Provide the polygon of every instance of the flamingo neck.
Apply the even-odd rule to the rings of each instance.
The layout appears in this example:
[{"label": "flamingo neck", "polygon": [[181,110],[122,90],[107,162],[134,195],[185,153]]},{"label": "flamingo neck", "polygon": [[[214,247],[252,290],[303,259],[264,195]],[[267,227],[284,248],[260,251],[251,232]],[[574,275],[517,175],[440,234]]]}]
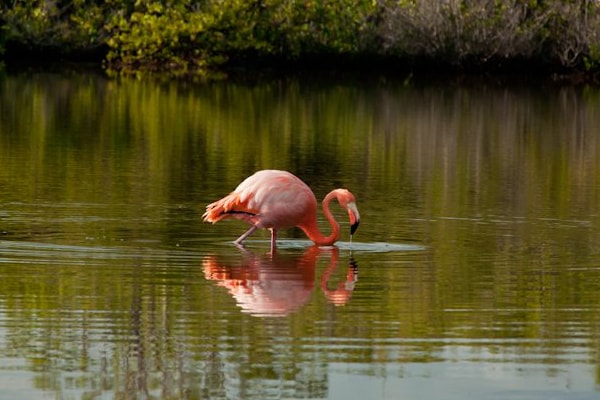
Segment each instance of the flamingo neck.
[{"label": "flamingo neck", "polygon": [[333,199],[337,197],[336,190],[334,190],[327,194],[323,200],[322,205],[324,216],[331,225],[332,231],[330,235],[326,236],[321,233],[318,227],[316,215],[305,225],[300,227],[315,244],[322,246],[329,246],[334,244],[340,237],[340,227],[330,211],[330,204]]}]

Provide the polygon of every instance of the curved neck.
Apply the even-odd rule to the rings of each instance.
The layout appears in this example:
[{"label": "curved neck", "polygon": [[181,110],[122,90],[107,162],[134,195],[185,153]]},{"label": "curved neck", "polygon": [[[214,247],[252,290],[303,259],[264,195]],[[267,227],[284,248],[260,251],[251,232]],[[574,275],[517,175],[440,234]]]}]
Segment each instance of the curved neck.
[{"label": "curved neck", "polygon": [[340,226],[334,218],[329,208],[331,200],[337,197],[336,190],[333,190],[325,196],[322,203],[323,211],[325,217],[332,227],[332,233],[328,236],[324,236],[319,229],[317,223],[316,214],[312,220],[307,221],[305,225],[301,225],[300,227],[315,244],[322,246],[329,246],[336,242],[340,236]]}]

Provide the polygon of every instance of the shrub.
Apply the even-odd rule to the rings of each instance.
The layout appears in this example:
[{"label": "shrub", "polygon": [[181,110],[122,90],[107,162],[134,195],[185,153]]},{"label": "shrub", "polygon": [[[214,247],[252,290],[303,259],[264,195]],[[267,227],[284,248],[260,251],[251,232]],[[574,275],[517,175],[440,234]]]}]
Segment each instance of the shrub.
[{"label": "shrub", "polygon": [[67,1],[21,0],[12,2],[11,7],[5,3],[0,9],[3,16],[2,30],[6,44],[31,51],[41,51],[48,50],[66,54],[78,51],[88,52],[93,51],[102,45],[104,40],[103,29],[105,18],[104,14],[108,9],[93,1],[77,0]]},{"label": "shrub", "polygon": [[107,68],[124,71],[168,71],[179,74],[201,73],[210,68],[217,68],[230,61],[270,59],[298,61],[308,56],[329,56],[350,55],[366,59],[375,54],[381,60],[399,59],[409,64],[417,59],[430,64],[458,67],[482,66],[514,60],[534,61],[535,66],[544,63],[557,68],[584,69],[597,72],[600,67],[600,2],[593,0],[200,0],[15,0],[0,3],[0,55],[3,47],[27,49],[33,52],[46,50],[46,54],[71,55],[78,52],[96,52],[102,48]]},{"label": "shrub", "polygon": [[110,48],[107,60],[110,66],[118,68],[147,68],[153,70],[169,69],[185,73],[224,63],[229,57],[244,54],[251,54],[256,57],[273,56],[283,58],[295,58],[308,53],[334,53],[357,52],[360,47],[361,34],[366,28],[366,21],[374,8],[373,1],[330,0],[316,1],[273,0],[256,1],[238,0],[210,1],[199,5],[195,2],[180,0],[167,6],[161,1],[140,2],[131,14],[122,14],[114,16],[107,26],[111,35],[107,42]]},{"label": "shrub", "polygon": [[600,6],[597,1],[583,0],[572,0],[570,1],[556,1],[550,2],[546,5],[545,12],[548,17],[545,29],[547,42],[545,47],[552,58],[557,60],[560,65],[567,67],[574,67],[581,66],[584,61],[592,59],[598,60],[597,50],[600,44]]},{"label": "shrub", "polygon": [[536,1],[516,0],[402,0],[382,3],[382,22],[378,28],[386,53],[408,58],[422,58],[462,66],[466,64],[482,65],[491,60],[532,59],[563,67],[572,67],[581,65],[585,57],[589,57],[592,48],[598,48],[600,7],[597,2],[586,0],[563,1],[559,0]]}]

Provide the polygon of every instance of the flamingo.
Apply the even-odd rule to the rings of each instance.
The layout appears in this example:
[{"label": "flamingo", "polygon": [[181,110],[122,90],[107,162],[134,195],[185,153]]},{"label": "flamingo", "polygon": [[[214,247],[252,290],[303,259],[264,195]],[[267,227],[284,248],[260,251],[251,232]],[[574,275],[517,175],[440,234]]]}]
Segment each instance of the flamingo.
[{"label": "flamingo", "polygon": [[323,212],[332,227],[331,235],[326,236],[320,232],[317,222],[317,202],[314,193],[304,182],[290,172],[277,170],[261,170],[247,178],[237,186],[235,190],[228,195],[206,206],[206,211],[203,215],[203,221],[215,223],[223,219],[233,218],[240,219],[252,226],[233,243],[241,246],[243,241],[259,228],[271,230],[271,251],[275,251],[277,233],[279,229],[298,227],[316,244],[322,246],[331,246],[340,238],[340,227],[330,211],[330,203],[334,198],[348,213],[351,227],[350,231],[351,237],[358,228],[360,218],[354,195],[346,189],[335,189],[327,194],[322,202]]}]

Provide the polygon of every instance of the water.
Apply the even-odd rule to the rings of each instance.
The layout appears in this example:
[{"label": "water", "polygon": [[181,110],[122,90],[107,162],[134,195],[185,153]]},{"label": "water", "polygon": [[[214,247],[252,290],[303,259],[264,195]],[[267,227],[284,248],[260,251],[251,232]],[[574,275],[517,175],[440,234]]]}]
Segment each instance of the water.
[{"label": "water", "polygon": [[[600,92],[594,88],[454,83],[403,82],[390,79],[310,78],[269,78],[206,84],[105,79],[90,73],[11,73],[0,80],[0,399],[227,398],[396,399],[400,398],[489,399],[595,399],[600,393],[600,137]],[[231,243],[247,228],[237,220],[211,225],[200,222],[204,205],[230,192],[243,178],[264,167],[291,170],[307,182],[320,200],[331,188],[346,186],[356,195],[362,223],[351,241],[346,213],[334,210],[342,225],[342,238],[336,247],[316,248],[298,230],[282,231],[277,253],[269,254],[269,233],[255,233],[242,249]]]}]

